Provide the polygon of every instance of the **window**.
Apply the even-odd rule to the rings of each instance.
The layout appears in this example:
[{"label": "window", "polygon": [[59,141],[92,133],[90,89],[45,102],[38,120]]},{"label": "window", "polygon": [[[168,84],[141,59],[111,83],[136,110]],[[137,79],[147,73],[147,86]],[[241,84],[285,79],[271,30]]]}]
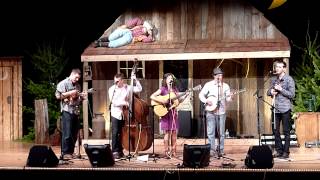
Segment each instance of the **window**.
[{"label": "window", "polygon": [[[125,77],[125,79],[130,79],[131,74],[134,63],[133,61],[118,61],[117,65],[118,67],[118,72],[123,73]],[[145,62],[143,61],[139,61],[137,62],[138,64],[136,74],[137,78],[142,79],[145,77]]]}]

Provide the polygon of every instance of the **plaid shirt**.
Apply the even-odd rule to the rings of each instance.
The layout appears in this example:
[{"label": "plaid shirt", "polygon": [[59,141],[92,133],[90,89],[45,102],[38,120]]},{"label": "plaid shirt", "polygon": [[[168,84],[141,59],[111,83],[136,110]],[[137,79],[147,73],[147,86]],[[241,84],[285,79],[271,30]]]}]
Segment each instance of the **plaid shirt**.
[{"label": "plaid shirt", "polygon": [[267,94],[267,95],[272,97],[271,93],[271,89],[277,84],[280,84],[282,88],[282,90],[278,92],[278,93],[275,97],[275,112],[278,113],[284,113],[291,109],[292,109],[292,101],[295,95],[295,83],[292,77],[288,75],[284,75],[282,79],[278,79],[278,77],[276,76],[271,78],[270,88],[268,89]]},{"label": "plaid shirt", "polygon": [[127,28],[131,30],[132,34],[132,35],[134,38],[133,42],[139,42],[139,41],[147,43],[153,41],[152,35],[145,32],[144,31],[143,21],[139,18],[137,17],[130,20],[126,23]]}]

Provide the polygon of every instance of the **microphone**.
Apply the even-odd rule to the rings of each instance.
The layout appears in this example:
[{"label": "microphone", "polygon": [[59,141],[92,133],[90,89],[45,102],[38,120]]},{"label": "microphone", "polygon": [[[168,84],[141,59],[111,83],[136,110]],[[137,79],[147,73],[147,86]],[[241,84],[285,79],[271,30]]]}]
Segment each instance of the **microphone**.
[{"label": "microphone", "polygon": [[115,81],[114,83],[116,86],[119,82],[120,81]]},{"label": "microphone", "polygon": [[173,82],[173,80],[170,80],[169,83],[172,84]]}]

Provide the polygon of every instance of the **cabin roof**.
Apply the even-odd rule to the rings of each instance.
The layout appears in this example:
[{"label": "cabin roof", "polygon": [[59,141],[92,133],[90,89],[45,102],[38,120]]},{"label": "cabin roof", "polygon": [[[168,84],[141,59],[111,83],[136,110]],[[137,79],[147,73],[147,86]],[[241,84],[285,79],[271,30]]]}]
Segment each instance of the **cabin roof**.
[{"label": "cabin roof", "polygon": [[140,60],[150,61],[155,60],[186,60],[191,59],[195,60],[208,59],[223,59],[246,58],[271,58],[290,57],[290,46],[287,40],[283,39],[268,39],[263,40],[259,39],[260,40],[191,40],[169,41],[158,41],[150,43],[144,43],[140,42],[116,48],[110,48],[102,47],[94,48],[93,44],[89,45],[84,51],[80,59],[84,62],[105,61],[125,61],[137,58]]}]

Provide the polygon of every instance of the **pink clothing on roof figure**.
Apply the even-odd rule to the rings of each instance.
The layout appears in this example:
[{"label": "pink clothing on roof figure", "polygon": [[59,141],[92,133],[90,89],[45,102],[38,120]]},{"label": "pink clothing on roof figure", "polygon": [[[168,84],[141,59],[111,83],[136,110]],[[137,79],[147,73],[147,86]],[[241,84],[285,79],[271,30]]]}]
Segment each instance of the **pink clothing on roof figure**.
[{"label": "pink clothing on roof figure", "polygon": [[103,37],[96,41],[95,40],[94,46],[97,47],[107,47],[114,48],[137,42],[143,42],[147,43],[155,41],[154,40],[153,34],[154,35],[153,29],[154,31],[154,26],[149,22],[147,22],[137,17],[130,20],[125,24],[121,26],[116,29],[107,37]]}]

